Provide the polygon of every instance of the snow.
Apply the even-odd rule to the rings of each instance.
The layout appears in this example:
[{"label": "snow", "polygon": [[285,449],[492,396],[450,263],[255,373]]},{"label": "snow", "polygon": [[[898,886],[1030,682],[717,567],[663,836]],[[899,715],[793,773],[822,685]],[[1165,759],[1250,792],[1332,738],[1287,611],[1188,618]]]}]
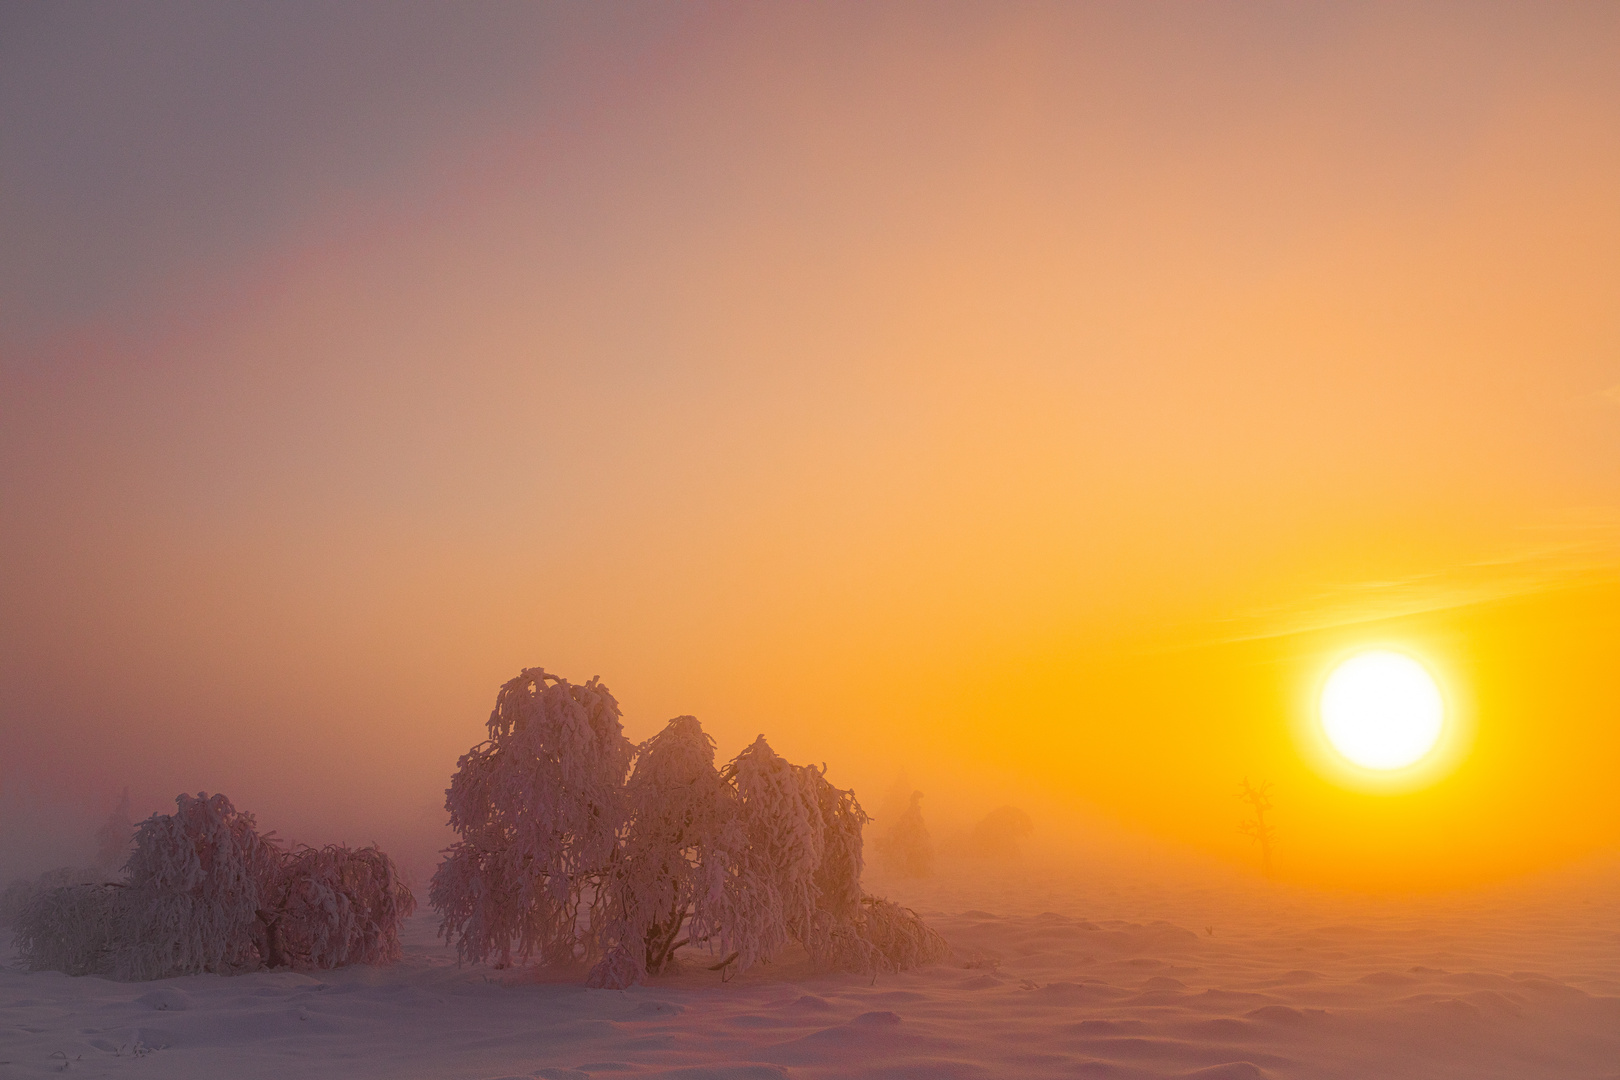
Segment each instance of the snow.
[{"label": "snow", "polygon": [[1053,1077],[1358,1078],[1620,1078],[1620,894],[1613,874],[1420,900],[1337,899],[1227,878],[1173,882],[1091,868],[986,874],[982,866],[953,867],[929,881],[868,881],[868,888],[920,909],[955,949],[943,963],[897,975],[855,976],[816,972],[797,948],[722,983],[701,953],[641,986],[620,991],[587,988],[583,972],[458,965],[427,914],[406,922],[401,963],[303,974],[194,975],[140,983],[22,971],[13,952],[0,955],[0,1078],[52,1075],[190,1077],[502,1078]]}]

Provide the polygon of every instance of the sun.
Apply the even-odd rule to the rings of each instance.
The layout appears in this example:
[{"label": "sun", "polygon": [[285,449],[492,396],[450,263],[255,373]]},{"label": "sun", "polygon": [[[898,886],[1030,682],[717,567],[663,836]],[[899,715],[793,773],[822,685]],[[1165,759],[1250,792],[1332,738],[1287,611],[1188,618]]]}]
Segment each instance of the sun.
[{"label": "sun", "polygon": [[1385,771],[1402,769],[1425,758],[1439,741],[1445,721],[1445,705],[1438,686],[1423,665],[1411,657],[1396,651],[1378,650],[1359,653],[1340,663],[1326,681],[1319,700],[1321,723],[1328,741],[1349,762],[1367,769]]}]

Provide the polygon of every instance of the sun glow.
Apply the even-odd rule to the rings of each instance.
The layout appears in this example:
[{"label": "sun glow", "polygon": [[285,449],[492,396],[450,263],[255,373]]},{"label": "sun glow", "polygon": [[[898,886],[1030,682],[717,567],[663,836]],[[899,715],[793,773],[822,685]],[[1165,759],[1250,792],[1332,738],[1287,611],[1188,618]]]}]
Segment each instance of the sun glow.
[{"label": "sun glow", "polygon": [[1421,663],[1401,653],[1381,650],[1361,653],[1342,662],[1328,678],[1320,698],[1320,719],[1329,744],[1351,763],[1371,770],[1398,770],[1417,763],[1432,751],[1441,736],[1446,710],[1438,686]]}]

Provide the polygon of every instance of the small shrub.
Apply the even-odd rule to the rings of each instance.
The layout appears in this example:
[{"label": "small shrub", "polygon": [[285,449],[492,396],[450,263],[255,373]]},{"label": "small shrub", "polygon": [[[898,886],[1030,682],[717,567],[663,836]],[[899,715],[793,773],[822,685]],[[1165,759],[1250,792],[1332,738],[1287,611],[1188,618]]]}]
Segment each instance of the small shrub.
[{"label": "small shrub", "polygon": [[175,815],[154,815],[139,824],[128,865],[126,944],[118,950],[114,973],[125,979],[146,979],[201,972],[231,973],[262,965],[260,912],[275,893],[280,870],[277,850],[258,835],[253,815],[237,811],[225,795],[178,795]]}]

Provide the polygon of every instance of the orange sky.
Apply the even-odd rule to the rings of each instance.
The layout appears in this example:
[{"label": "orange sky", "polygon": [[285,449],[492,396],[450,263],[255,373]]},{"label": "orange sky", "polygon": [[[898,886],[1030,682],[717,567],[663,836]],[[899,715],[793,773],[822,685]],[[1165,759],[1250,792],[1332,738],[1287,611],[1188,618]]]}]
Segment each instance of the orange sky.
[{"label": "orange sky", "polygon": [[[148,813],[182,790],[223,790],[285,836],[380,841],[426,859],[440,842],[442,789],[505,679],[527,664],[611,685],[637,739],[692,711],[732,754],[757,732],[877,801],[901,769],[924,791],[939,830],[1010,800],[1052,816],[1050,838],[1118,828],[1247,863],[1234,790],[1245,776],[1276,784],[1279,874],[1308,883],[1382,889],[1493,879],[1620,846],[1620,679],[1620,11],[1609,5],[734,6],[732,7],[402,9],[379,26],[317,8],[111,20],[19,7],[0,39],[0,219],[0,814],[0,868],[52,806],[101,806],[126,783]],[[1315,769],[1297,733],[1326,664],[1347,649],[1393,641],[1439,670],[1472,741],[1449,774],[1419,791],[1369,795]]]}]

